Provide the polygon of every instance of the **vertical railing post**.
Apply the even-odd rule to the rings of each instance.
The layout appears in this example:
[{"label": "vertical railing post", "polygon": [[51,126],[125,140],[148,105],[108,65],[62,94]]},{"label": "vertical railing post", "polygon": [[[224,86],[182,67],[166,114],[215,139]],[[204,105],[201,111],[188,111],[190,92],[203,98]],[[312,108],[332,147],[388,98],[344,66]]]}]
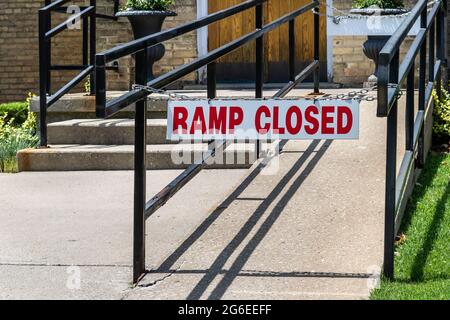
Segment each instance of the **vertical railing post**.
[{"label": "vertical railing post", "polygon": [[[313,9],[314,13],[314,60],[316,61],[320,61],[320,54],[319,50],[320,42],[320,7],[319,5]],[[320,77],[320,63],[319,65],[314,72],[314,93],[317,94],[319,93],[320,80],[319,75]]]},{"label": "vertical railing post", "polygon": [[96,117],[101,118],[106,117],[106,112],[105,108],[106,102],[106,63],[104,55],[97,55],[95,62],[95,78],[98,83],[95,87],[96,103]]},{"label": "vertical railing post", "polygon": [[[96,15],[97,9],[96,4],[96,0],[91,0],[90,5],[94,7],[94,10],[89,19],[90,25],[89,37],[90,59],[90,65],[95,65],[96,47]],[[94,71],[90,76],[90,95],[94,95],[96,91],[96,75]]]},{"label": "vertical railing post", "polygon": [[[264,73],[264,35],[256,39],[255,50],[255,65],[256,69],[255,82],[255,98],[259,99],[263,97]],[[260,30],[263,26],[263,4],[258,4],[255,9],[255,28]],[[261,150],[261,144],[258,138],[255,143],[255,151],[257,160],[260,156]]]},{"label": "vertical railing post", "polygon": [[444,11],[444,7],[442,5],[436,18],[437,22],[436,23],[436,53],[437,59],[439,59],[441,64],[439,70],[438,77],[436,80],[437,91],[439,99],[443,98],[442,97],[442,71],[445,61],[445,55],[443,51],[445,47],[443,42],[445,38],[444,31],[445,33],[444,26],[444,20],[445,16]]},{"label": "vertical railing post", "polygon": [[[137,283],[145,273],[145,217],[146,195],[146,143],[147,111],[147,98],[136,102],[135,119],[135,146],[134,191],[134,208],[133,259],[133,283]],[[135,78],[136,84],[145,85],[147,81],[148,71],[148,64],[147,49],[136,53],[136,59]]]},{"label": "vertical railing post", "polygon": [[89,21],[87,17],[84,17],[82,23],[82,64],[85,68],[89,63]]},{"label": "vertical railing post", "polygon": [[295,19],[290,21],[289,22],[289,81],[295,81],[296,71],[296,62],[295,64],[296,57],[296,53],[295,48],[296,44],[295,31]]},{"label": "vertical railing post", "polygon": [[48,30],[48,18],[49,14],[48,11],[41,9],[38,14],[39,24],[39,84],[40,106],[39,122],[40,134],[40,146],[43,147],[47,146],[47,98],[49,82],[49,76],[48,72],[49,68],[48,53],[49,46],[48,45],[49,40],[47,39],[45,35]]},{"label": "vertical railing post", "polygon": [[433,82],[437,79],[434,79],[435,58],[435,50],[436,46],[435,41],[436,20],[434,20],[431,24],[429,34],[429,44],[428,48],[429,50],[428,54],[429,62],[428,68],[429,66],[429,82]]},{"label": "vertical railing post", "polygon": [[[264,67],[264,48],[263,44],[264,40],[264,35],[256,39],[256,50],[255,54],[256,64],[255,89],[255,98],[262,98],[263,96]],[[255,9],[255,28],[260,30],[263,26],[263,4],[258,4]]]},{"label": "vertical railing post", "polygon": [[[426,78],[427,58],[427,38],[426,36],[420,50],[419,67],[419,99],[418,108],[419,112],[425,112],[425,95],[427,82]],[[418,144],[418,152],[417,159],[416,163],[418,168],[422,168],[425,160],[424,149],[423,142],[424,144],[424,130],[422,129],[420,133]],[[421,14],[420,23],[421,29],[426,29],[427,25],[427,10],[423,10]],[[429,38],[431,41],[431,32]],[[428,69],[431,70],[431,67]]]},{"label": "vertical railing post", "polygon": [[445,56],[444,51],[444,42],[443,44],[444,36],[444,25],[445,13],[444,4],[441,8],[437,17],[438,25],[437,32],[439,37],[438,42],[438,57],[443,60]]},{"label": "vertical railing post", "polygon": [[414,106],[415,100],[415,90],[414,92],[415,84],[415,66],[414,61],[411,69],[408,74],[407,79],[406,107],[405,124],[405,150],[413,152],[414,150],[414,120],[415,104]]},{"label": "vertical railing post", "polygon": [[[427,46],[427,35],[426,35],[421,47],[420,51],[419,64],[419,110],[424,110],[425,98],[426,76],[426,68]],[[421,12],[420,25],[421,29],[426,29],[427,25],[427,15],[426,11]]]},{"label": "vertical railing post", "polygon": [[121,1],[117,0],[114,0],[114,15],[115,17],[116,13],[118,13],[120,8],[120,4],[119,2]]},{"label": "vertical railing post", "polygon": [[[397,170],[396,166],[397,148],[397,125],[398,101],[395,102],[390,111],[388,111],[387,126],[387,139],[386,162],[386,178],[385,201],[385,225],[384,248],[384,257],[383,272],[386,277],[393,280],[394,274],[394,256],[395,234],[396,191],[396,174]],[[389,71],[389,83],[398,84],[399,64],[399,52],[397,51],[390,64]]]},{"label": "vertical railing post", "polygon": [[216,69],[217,65],[215,61],[207,65],[207,91],[208,99],[215,99],[217,95],[217,82]]},{"label": "vertical railing post", "polygon": [[444,78],[443,76],[444,82],[444,87],[448,92],[448,42],[447,44],[448,38],[448,33],[447,35],[448,29],[447,19],[448,11],[447,0],[443,0],[443,17],[442,26],[443,32],[442,30],[442,35],[443,49],[442,47],[443,53],[443,60]]},{"label": "vertical railing post", "polygon": [[[207,95],[208,99],[215,99],[217,96],[217,65],[216,61],[213,62],[207,65]],[[208,147],[209,151],[211,151],[215,149],[215,145],[214,140],[210,140],[209,142],[208,140]]]},{"label": "vertical railing post", "polygon": [[[51,57],[52,53],[51,43],[51,39],[47,39],[49,40],[46,43],[47,49],[46,47],[47,57],[47,67],[46,74],[47,72],[46,79],[47,77],[46,88],[47,94],[49,94],[50,96],[51,90],[51,83],[52,85],[51,76]],[[51,30],[52,22],[52,20],[51,11],[48,11],[46,17],[46,22],[47,20],[46,27],[45,26],[46,30],[47,31]],[[46,6],[50,4],[51,4],[51,0],[46,0],[45,3]]]}]

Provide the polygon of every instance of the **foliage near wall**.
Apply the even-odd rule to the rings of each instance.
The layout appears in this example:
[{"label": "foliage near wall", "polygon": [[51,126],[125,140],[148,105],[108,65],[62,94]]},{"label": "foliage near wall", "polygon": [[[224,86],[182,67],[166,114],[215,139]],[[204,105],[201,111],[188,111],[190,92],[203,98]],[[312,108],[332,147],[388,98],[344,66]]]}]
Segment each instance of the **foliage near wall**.
[{"label": "foliage near wall", "polygon": [[404,4],[403,0],[353,0],[353,7],[356,8],[368,8],[372,6],[375,6],[379,8],[385,9],[404,8]]},{"label": "foliage near wall", "polygon": [[[19,118],[10,117],[14,113],[4,113],[0,118],[0,172],[17,172],[17,166],[16,155],[19,150],[36,147],[38,145],[39,139],[36,135],[37,125],[37,118],[35,114],[28,112],[28,103],[14,103],[0,106],[4,110],[14,110],[15,113]],[[27,108],[25,113],[23,110],[22,106],[25,104]],[[26,115],[24,122],[22,119]],[[21,106],[18,109],[17,106]]]},{"label": "foliage near wall", "polygon": [[435,103],[433,116],[434,120],[433,127],[433,137],[436,144],[444,143],[449,144],[450,142],[450,93],[443,89],[442,90],[442,96],[440,100],[434,92],[434,97]]}]

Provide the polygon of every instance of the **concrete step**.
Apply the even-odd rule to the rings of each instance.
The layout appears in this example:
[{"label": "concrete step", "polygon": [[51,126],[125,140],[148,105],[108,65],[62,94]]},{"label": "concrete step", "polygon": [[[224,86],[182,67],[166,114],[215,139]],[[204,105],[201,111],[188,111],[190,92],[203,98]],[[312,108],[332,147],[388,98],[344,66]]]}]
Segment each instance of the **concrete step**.
[{"label": "concrete step", "polygon": [[[134,120],[130,119],[110,119],[106,120],[100,119],[77,119],[57,122],[48,125],[48,138],[49,144],[61,144],[114,145],[130,145],[134,144]],[[174,143],[166,139],[167,120],[163,119],[149,119],[147,123],[147,144],[167,144]]]},{"label": "concrete step", "polygon": [[[17,156],[19,165],[19,171],[79,171],[102,170],[134,170],[134,145],[73,145],[52,145],[48,148],[36,149],[26,149],[19,152]],[[203,152],[207,151],[207,144],[160,144],[147,146],[147,169],[185,169],[196,159],[201,159]],[[218,154],[215,162],[207,166],[211,168],[227,168],[231,169],[242,168],[249,168],[255,160],[255,144],[236,143],[229,146],[226,151]]]}]

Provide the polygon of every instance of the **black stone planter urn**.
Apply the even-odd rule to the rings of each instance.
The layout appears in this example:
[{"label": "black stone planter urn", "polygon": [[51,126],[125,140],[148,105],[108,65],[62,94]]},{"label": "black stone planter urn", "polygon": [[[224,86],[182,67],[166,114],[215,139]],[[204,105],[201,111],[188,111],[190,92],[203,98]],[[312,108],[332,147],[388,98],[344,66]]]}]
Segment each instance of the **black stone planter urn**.
[{"label": "black stone planter urn", "polygon": [[369,35],[367,40],[363,43],[363,51],[366,57],[374,61],[375,65],[375,71],[368,79],[369,82],[376,82],[378,78],[378,62],[379,54],[384,46],[390,38],[389,36],[377,36],[373,35],[373,36]]},{"label": "black stone planter urn", "polygon": [[[161,31],[164,20],[169,16],[176,16],[177,14],[172,11],[146,11],[124,10],[126,11],[121,11],[116,14],[117,17],[126,17],[130,21],[135,39],[138,39]],[[147,52],[149,67],[149,75],[147,81],[148,82],[154,79],[153,68],[154,62],[161,60],[165,53],[165,48],[163,44],[158,44],[158,45],[148,48]]]},{"label": "black stone planter urn", "polygon": [[[369,33],[367,41],[364,42],[363,47],[363,51],[366,57],[372,60],[375,64],[375,68],[374,72],[368,79],[369,84],[376,82],[378,78],[378,62],[379,54],[384,46],[387,42],[391,35],[387,34],[383,35],[381,31],[381,34],[371,35]],[[390,9],[368,8],[363,9],[354,9],[350,10],[351,14],[367,16],[367,18],[378,15],[379,16],[393,16],[405,14],[409,11],[405,9]],[[380,25],[381,29],[384,26]]]}]

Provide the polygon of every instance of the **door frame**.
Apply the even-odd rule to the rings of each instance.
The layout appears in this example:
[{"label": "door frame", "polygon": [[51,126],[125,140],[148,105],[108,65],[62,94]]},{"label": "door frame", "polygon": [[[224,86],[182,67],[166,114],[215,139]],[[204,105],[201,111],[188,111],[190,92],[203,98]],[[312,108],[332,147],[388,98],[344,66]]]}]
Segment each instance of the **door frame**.
[{"label": "door frame", "polygon": [[[327,18],[327,60],[327,77],[328,82],[332,82],[333,76],[333,38],[330,31],[332,27],[329,19]],[[208,27],[204,27],[197,30],[197,46],[198,56],[202,57],[208,54]],[[202,18],[208,15],[208,0],[196,0],[197,6],[197,19]],[[200,83],[204,83],[206,79],[206,66],[198,70],[198,78]],[[326,10],[327,16],[333,15],[332,8],[333,0],[326,0],[327,5]]]},{"label": "door frame", "polygon": [[332,21],[329,17],[333,16],[333,0],[326,0],[326,34],[327,40],[326,38],[327,44],[327,79],[329,83],[333,83],[333,38],[331,30],[332,30],[333,26]]}]

